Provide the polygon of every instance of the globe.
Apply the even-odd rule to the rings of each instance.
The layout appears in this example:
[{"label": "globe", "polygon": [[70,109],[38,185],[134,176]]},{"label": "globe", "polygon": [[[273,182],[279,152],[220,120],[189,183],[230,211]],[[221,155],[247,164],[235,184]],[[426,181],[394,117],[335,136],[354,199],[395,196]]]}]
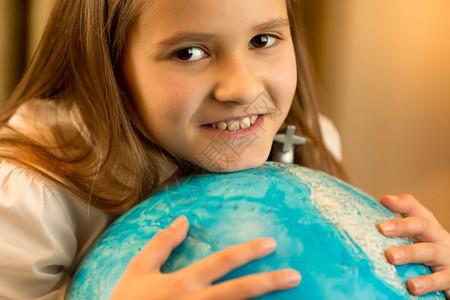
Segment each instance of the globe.
[{"label": "globe", "polygon": [[376,224],[382,220],[396,217],[392,213],[366,194],[339,180],[317,171],[294,165],[269,162],[258,168],[230,173],[192,176],[163,189],[132,209],[112,223],[89,252],[75,274],[67,293],[66,299],[108,299],[128,263],[157,232],[166,227],[178,216],[184,215],[189,219],[190,227],[187,238],[173,253],[162,269],[163,273],[175,271],[226,247],[260,237],[273,237],[277,242],[277,250],[268,256],[249,263],[231,272],[222,278],[218,282],[252,273],[288,268],[298,269],[302,275],[302,281],[298,287],[265,295],[259,299],[444,299],[443,293],[437,291],[417,298],[408,293],[405,283],[410,278],[431,273],[427,266],[416,264],[394,266],[386,260],[384,252],[388,248],[411,243],[407,238],[388,238],[379,233]]}]

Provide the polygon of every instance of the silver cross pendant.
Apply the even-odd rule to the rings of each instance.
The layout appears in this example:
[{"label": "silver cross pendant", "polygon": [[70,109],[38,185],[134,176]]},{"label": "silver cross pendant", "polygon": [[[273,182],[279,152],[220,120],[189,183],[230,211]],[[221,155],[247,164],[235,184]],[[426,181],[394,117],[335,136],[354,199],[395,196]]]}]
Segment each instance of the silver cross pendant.
[{"label": "silver cross pendant", "polygon": [[274,140],[271,159],[274,161],[285,163],[294,163],[294,151],[296,146],[304,145],[306,142],[306,138],[300,136],[294,135],[296,127],[293,125],[288,125],[285,134],[279,134],[275,135]]}]

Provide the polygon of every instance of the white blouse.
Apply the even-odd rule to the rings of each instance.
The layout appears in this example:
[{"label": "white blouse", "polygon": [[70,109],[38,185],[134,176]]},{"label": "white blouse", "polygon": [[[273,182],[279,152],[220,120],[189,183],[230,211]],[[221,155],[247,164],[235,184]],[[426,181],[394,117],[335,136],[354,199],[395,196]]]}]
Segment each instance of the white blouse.
[{"label": "white blouse", "polygon": [[112,219],[109,215],[77,199],[72,198],[61,189],[54,187],[39,175],[6,162],[0,162],[0,299],[63,299],[66,290],[73,274],[81,259],[96,238]]}]

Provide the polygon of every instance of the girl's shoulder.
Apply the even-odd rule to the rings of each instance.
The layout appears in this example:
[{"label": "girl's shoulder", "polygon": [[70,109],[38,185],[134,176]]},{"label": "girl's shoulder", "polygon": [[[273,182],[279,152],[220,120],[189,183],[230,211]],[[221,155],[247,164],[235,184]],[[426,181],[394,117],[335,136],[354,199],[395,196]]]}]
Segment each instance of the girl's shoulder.
[{"label": "girl's shoulder", "polygon": [[69,193],[67,194],[61,191],[58,185],[47,179],[36,171],[21,166],[12,161],[11,162],[5,159],[0,160],[0,202],[2,206],[6,205],[12,207],[13,204],[23,201],[30,197],[34,199],[34,201],[30,201],[23,204],[32,205],[37,204],[37,202],[45,202],[50,200],[58,202],[66,201],[70,198]]},{"label": "girl's shoulder", "polygon": [[342,151],[341,138],[339,133],[333,122],[329,118],[322,114],[319,114],[319,123],[321,127],[322,136],[327,149],[332,155],[337,162],[342,162]]},{"label": "girl's shoulder", "polygon": [[50,293],[63,294],[77,265],[95,239],[111,220],[110,216],[74,198],[60,188],[37,173],[7,161],[0,161],[0,228],[2,228],[2,246],[0,250],[0,282],[6,282],[0,288],[0,298],[38,298]]},{"label": "girl's shoulder", "polygon": [[[97,222],[102,226],[110,221],[112,217],[108,214],[103,212],[92,206],[88,202],[77,198],[56,183],[35,171],[5,160],[0,160],[0,207],[4,208],[6,207],[11,209],[17,206],[22,208],[23,213],[40,214],[45,215],[54,219],[63,219],[71,228],[91,228],[84,223]],[[46,223],[46,218],[42,218],[42,222]]]},{"label": "girl's shoulder", "polygon": [[75,134],[81,134],[86,140],[89,135],[86,129],[79,110],[76,105],[69,101],[45,99],[30,99],[19,106],[10,119],[6,127],[2,128],[0,134],[6,134],[12,130],[19,133],[24,136],[32,137],[48,143],[58,143],[58,139],[64,138],[65,139],[69,136]]}]

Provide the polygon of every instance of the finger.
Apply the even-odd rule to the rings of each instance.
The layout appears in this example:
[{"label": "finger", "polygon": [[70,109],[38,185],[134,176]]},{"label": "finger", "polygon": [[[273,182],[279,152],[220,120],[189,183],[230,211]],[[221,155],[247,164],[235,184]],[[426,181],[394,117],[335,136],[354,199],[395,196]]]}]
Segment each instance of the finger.
[{"label": "finger", "polygon": [[247,299],[257,297],[270,292],[292,288],[298,285],[301,280],[301,276],[299,272],[291,269],[269,272],[268,272],[249,275],[210,286],[210,287],[200,291],[194,295],[194,299],[213,299],[217,300],[240,299]]},{"label": "finger", "polygon": [[185,216],[180,216],[168,227],[157,233],[146,245],[132,260],[129,265],[129,268],[134,268],[135,271],[139,271],[147,273],[153,271],[159,272],[161,267],[166,261],[170,255],[173,249],[180,245],[187,235],[189,223]]},{"label": "finger", "polygon": [[440,226],[439,222],[437,220],[434,215],[417,200],[416,201],[415,197],[409,194],[401,194],[396,196],[392,195],[387,195],[380,198],[380,203],[388,208],[394,212],[399,213],[404,217],[417,216],[421,217]]},{"label": "finger", "polygon": [[450,295],[450,269],[449,269],[433,273],[429,275],[417,277],[412,279],[408,280],[407,285],[408,289],[412,294],[417,295],[421,295],[436,291],[443,291],[448,298]]},{"label": "finger", "polygon": [[377,225],[381,233],[387,236],[393,237],[394,236],[404,236],[415,237],[418,241],[433,242],[441,242],[447,238],[446,231],[442,227],[435,224],[422,217],[406,217],[408,218],[400,219],[384,220]]},{"label": "finger", "polygon": [[272,252],[273,252],[276,246],[276,242],[272,239],[268,238],[261,238],[249,242],[233,246],[230,247],[213,254],[182,270],[185,274],[191,278],[197,278],[203,280],[198,284],[208,284],[222,277],[231,271],[249,262],[267,255]]},{"label": "finger", "polygon": [[450,269],[450,258],[447,253],[450,251],[447,246],[440,245],[432,243],[417,243],[412,245],[389,248],[386,252],[386,257],[391,264],[400,265],[410,263],[419,263],[424,264],[431,267],[439,266],[440,269],[444,266],[448,266]]}]

